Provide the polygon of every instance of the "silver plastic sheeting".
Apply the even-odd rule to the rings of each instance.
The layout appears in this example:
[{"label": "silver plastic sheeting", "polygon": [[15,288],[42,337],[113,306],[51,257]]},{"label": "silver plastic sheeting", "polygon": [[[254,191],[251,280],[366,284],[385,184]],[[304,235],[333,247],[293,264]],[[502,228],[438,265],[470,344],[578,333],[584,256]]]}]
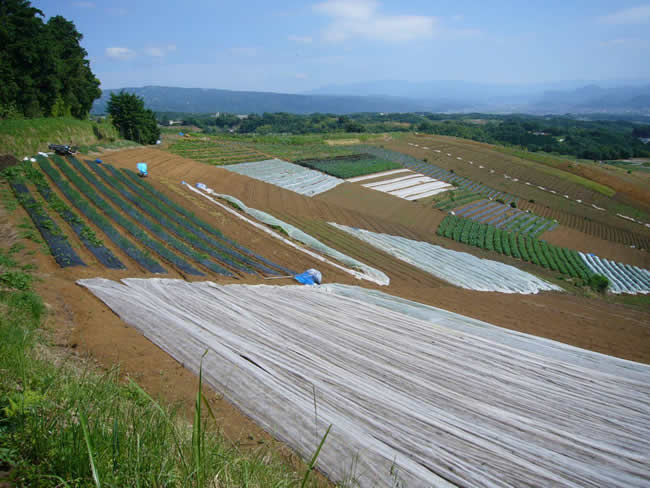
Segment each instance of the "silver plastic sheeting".
[{"label": "silver plastic sheeting", "polygon": [[360,487],[395,487],[393,473],[410,487],[447,486],[451,483],[466,486],[646,486],[650,475],[650,386],[647,380],[650,367],[597,354],[543,339],[538,350],[533,337],[508,332],[458,315],[353,287],[341,286],[309,287],[222,285],[163,279],[125,279],[120,283],[99,278],[79,281],[125,320],[191,370],[197,371],[203,351],[208,350],[203,366],[205,380],[266,429],[307,457],[313,453],[328,425],[333,426],[317,465],[336,482],[356,475]]},{"label": "silver plastic sheeting", "polygon": [[479,258],[470,254],[451,250],[425,242],[411,240],[403,237],[377,233],[330,222],[331,225],[348,233],[410,264],[454,285],[467,289],[507,293],[535,294],[541,291],[561,290],[562,289],[518,268],[495,261]]},{"label": "silver plastic sheeting", "polygon": [[265,224],[279,227],[285,231],[290,237],[314,250],[330,257],[352,268],[360,271],[376,283],[382,285],[388,285],[390,281],[389,277],[384,273],[336,250],[324,244],[318,240],[294,226],[274,217],[266,212],[246,206],[242,201],[230,195],[224,194],[220,194],[209,188],[205,187],[204,191],[210,195],[215,197],[220,198],[235,204],[245,213]]},{"label": "silver plastic sheeting", "polygon": [[307,196],[312,196],[329,190],[344,182],[344,180],[313,170],[294,164],[277,159],[263,161],[237,164],[223,166],[224,169],[254,178]]},{"label": "silver plastic sheeting", "polygon": [[650,293],[650,271],[633,266],[615,262],[590,254],[579,252],[582,259],[586,265],[592,272],[606,276],[610,282],[609,290],[615,294],[646,294]]},{"label": "silver plastic sheeting", "polygon": [[[200,195],[209,201],[218,206],[223,210],[246,222],[256,228],[291,247],[312,257],[320,261],[328,264],[359,279],[362,279],[374,282],[380,285],[388,285],[390,282],[389,278],[382,272],[373,272],[373,268],[365,267],[348,268],[330,260],[311,250],[301,246],[290,240],[263,224],[252,220],[213,198],[206,192],[193,187],[185,182],[183,184],[187,189]],[[204,185],[200,183],[196,186],[210,190]],[[370,273],[366,273],[366,268]]]}]

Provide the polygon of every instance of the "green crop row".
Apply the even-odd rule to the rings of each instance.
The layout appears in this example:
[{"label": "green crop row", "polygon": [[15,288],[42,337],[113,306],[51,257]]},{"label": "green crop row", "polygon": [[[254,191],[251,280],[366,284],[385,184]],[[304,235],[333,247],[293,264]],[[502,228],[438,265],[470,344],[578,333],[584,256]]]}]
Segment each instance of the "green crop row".
[{"label": "green crop row", "polygon": [[569,276],[587,282],[593,274],[586,266],[576,251],[559,247],[529,235],[525,235],[507,231],[491,225],[479,223],[470,219],[449,215],[439,224],[436,234],[440,236],[452,239],[459,242],[520,259]]},{"label": "green crop row", "polygon": [[327,159],[310,159],[295,161],[296,164],[320,171],[329,175],[345,179],[360,176],[396,169],[403,168],[400,164],[391,161],[380,159],[370,155],[363,154]]}]

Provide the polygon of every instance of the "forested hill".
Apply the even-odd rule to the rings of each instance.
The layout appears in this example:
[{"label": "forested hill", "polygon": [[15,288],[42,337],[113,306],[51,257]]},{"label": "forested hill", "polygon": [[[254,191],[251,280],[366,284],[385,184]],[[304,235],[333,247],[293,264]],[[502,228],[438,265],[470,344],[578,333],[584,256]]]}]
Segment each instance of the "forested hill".
[{"label": "forested hill", "polygon": [[[406,112],[429,111],[446,111],[455,108],[444,104],[393,97],[381,97],[309,95],[302,95],[247,91],[236,91],[216,89],[184,88],[152,86],[137,88],[123,88],[125,92],[133,93],[143,98],[146,106],[156,112],[175,112],[194,113],[225,112],[241,114],[273,112],[285,112],[303,114],[320,112],[325,113],[346,114],[364,112]],[[112,92],[118,92],[123,89],[104,90],[101,97],[93,105],[92,114],[103,114],[106,110],[106,104]]]},{"label": "forested hill", "polygon": [[72,22],[60,16],[51,17],[47,22],[43,21],[44,15],[42,11],[31,6],[31,2],[24,0],[0,0],[0,119],[17,117],[68,116],[83,118],[87,116],[94,99],[100,95],[99,81],[91,71],[86,51],[79,45],[82,37]]}]

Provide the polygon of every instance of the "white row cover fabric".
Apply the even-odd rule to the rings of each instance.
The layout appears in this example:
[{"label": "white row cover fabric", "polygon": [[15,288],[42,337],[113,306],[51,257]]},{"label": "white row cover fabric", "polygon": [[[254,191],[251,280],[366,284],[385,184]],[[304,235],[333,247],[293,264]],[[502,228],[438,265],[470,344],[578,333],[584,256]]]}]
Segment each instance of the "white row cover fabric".
[{"label": "white row cover fabric", "polygon": [[634,266],[612,261],[590,254],[579,252],[582,259],[586,265],[592,272],[606,276],[610,282],[609,290],[615,294],[646,294],[650,293],[650,271]]},{"label": "white row cover fabric", "polygon": [[125,279],[120,283],[99,278],[79,281],[126,321],[192,371],[197,371],[204,351],[203,375],[207,382],[258,423],[307,458],[312,454],[329,424],[333,427],[316,464],[335,481],[343,481],[356,474],[359,487],[395,487],[394,467],[399,481],[410,487],[452,486],[607,486],[646,487],[650,474],[650,367],[578,349],[564,344],[506,331],[475,320],[372,291],[346,286],[298,287],[223,285],[164,279]]},{"label": "white row cover fabric", "polygon": [[331,189],[344,182],[344,180],[310,169],[294,164],[277,159],[268,160],[230,165],[223,166],[224,169],[244,175],[308,196],[313,196]]},{"label": "white row cover fabric", "polygon": [[[384,273],[326,246],[304,232],[259,210],[249,208],[239,200],[231,196],[218,194],[203,184],[199,184],[204,190],[197,189],[187,183],[183,182],[184,187],[202,196],[225,211],[231,214],[295,249],[351,275],[358,279],[367,280],[383,286],[390,284],[390,278]],[[273,225],[280,225],[293,238],[353,268],[347,268],[293,242],[267,226],[254,221],[240,214],[231,208],[214,199],[210,195],[220,197],[237,204],[244,212],[248,213],[262,222]]]},{"label": "white row cover fabric", "polygon": [[376,173],[355,177],[349,178],[345,180],[348,182],[358,182],[366,180],[371,179],[387,176],[400,173],[411,172],[411,170],[407,169],[395,169],[397,170],[392,170]]},{"label": "white row cover fabric", "polygon": [[350,234],[410,264],[452,284],[467,289],[495,292],[510,293],[535,294],[541,291],[561,291],[562,289],[518,268],[495,261],[479,258],[467,253],[455,251],[425,242],[411,240],[403,237],[377,233],[330,222],[329,224]]},{"label": "white row cover fabric", "polygon": [[412,201],[434,195],[454,188],[448,183],[417,173],[409,175],[381,181],[363,184],[364,187],[383,192],[404,199]]}]

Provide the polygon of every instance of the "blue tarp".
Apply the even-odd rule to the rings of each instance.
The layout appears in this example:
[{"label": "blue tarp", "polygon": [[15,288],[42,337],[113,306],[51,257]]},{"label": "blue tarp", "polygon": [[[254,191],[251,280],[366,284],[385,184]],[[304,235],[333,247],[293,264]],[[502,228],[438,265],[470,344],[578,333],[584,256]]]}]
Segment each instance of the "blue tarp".
[{"label": "blue tarp", "polygon": [[148,175],[147,164],[143,162],[140,162],[136,164],[138,171],[143,175]]},{"label": "blue tarp", "polygon": [[100,159],[96,159],[95,162],[99,164],[102,164],[103,161]]},{"label": "blue tarp", "polygon": [[318,270],[314,269],[309,269],[304,272],[300,274],[294,276],[295,280],[302,284],[308,285],[321,284],[322,279],[322,275]]}]

